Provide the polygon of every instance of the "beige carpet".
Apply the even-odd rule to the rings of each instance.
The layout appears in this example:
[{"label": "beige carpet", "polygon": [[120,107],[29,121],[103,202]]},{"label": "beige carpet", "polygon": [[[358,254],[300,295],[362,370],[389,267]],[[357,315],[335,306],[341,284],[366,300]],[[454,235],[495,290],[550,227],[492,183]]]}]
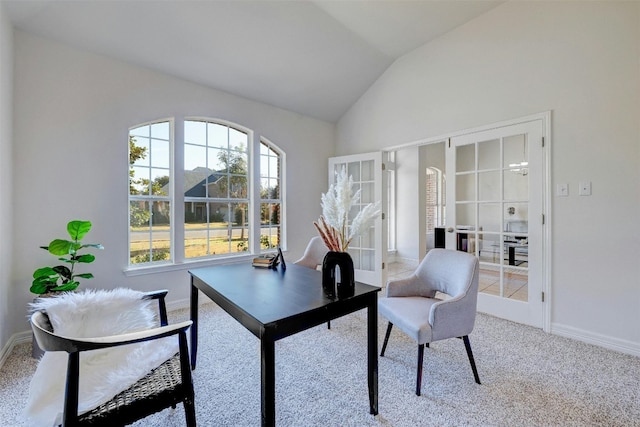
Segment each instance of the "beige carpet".
[{"label": "beige carpet", "polygon": [[[461,339],[434,343],[425,352],[423,391],[420,397],[414,395],[417,346],[394,328],[385,357],[379,359],[380,413],[376,418],[368,413],[366,370],[366,313],[362,311],[334,321],[330,331],[323,325],[282,340],[276,343],[276,416],[278,426],[636,426],[640,426],[640,359],[571,340],[546,334],[539,330],[483,315],[478,316],[475,329],[470,338],[482,384],[475,384]],[[202,306],[198,362],[194,375],[198,426],[260,426],[259,341],[214,304]],[[37,363],[30,357],[30,345],[21,345],[16,348],[0,371],[0,425],[15,427],[22,426],[21,411],[27,396],[28,383]],[[183,410],[180,405],[176,410],[167,410],[134,424],[141,427],[185,426]],[[175,320],[188,318],[188,311],[182,310],[170,315]],[[379,342],[381,346],[386,321],[379,319]]]}]

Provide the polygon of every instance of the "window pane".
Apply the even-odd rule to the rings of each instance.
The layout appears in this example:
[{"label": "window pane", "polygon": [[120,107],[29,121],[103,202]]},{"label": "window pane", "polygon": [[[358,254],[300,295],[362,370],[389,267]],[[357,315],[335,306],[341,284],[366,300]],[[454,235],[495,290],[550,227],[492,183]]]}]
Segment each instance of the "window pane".
[{"label": "window pane", "polygon": [[184,169],[187,171],[192,171],[198,168],[202,168],[206,169],[206,158],[207,152],[206,147],[187,144],[184,147]]},{"label": "window pane", "polygon": [[261,225],[260,247],[262,251],[276,249],[280,244],[280,227],[273,225]]},{"label": "window pane", "polygon": [[231,206],[231,212],[233,212],[232,225],[235,227],[246,227],[248,224],[248,205],[245,203],[232,203]]},{"label": "window pane", "polygon": [[247,134],[232,128],[229,128],[229,149],[239,151],[245,151],[247,146],[248,138]]},{"label": "window pane", "polygon": [[248,194],[247,187],[247,176],[235,176],[233,175],[229,177],[231,188],[230,186],[229,198],[246,198]]},{"label": "window pane", "polygon": [[130,169],[130,194],[135,195],[148,194],[149,172],[148,168],[135,167],[135,166]]},{"label": "window pane", "polygon": [[207,209],[206,203],[195,201],[188,201],[184,203],[185,223],[185,230],[191,230],[195,229],[200,230],[203,224],[207,224]]},{"label": "window pane", "polygon": [[130,263],[135,264],[170,260],[170,220],[169,218],[170,206],[169,202],[154,202],[135,201],[130,203],[130,222],[129,243]]},{"label": "window pane", "polygon": [[133,150],[130,151],[130,164],[131,162],[135,165],[144,166],[149,166],[150,164],[149,152],[150,142],[149,138],[143,137],[135,137],[131,139],[133,146]]},{"label": "window pane", "polygon": [[273,179],[269,180],[269,187],[268,198],[273,199],[279,199],[280,197],[280,189],[279,180],[277,179]]},{"label": "window pane", "polygon": [[223,125],[212,123],[207,123],[207,133],[208,139],[207,146],[221,148],[226,150],[228,147],[228,127]]},{"label": "window pane", "polygon": [[129,135],[133,137],[149,137],[150,135],[150,130],[148,125],[144,125],[146,126],[141,126],[130,130]]},{"label": "window pane", "polygon": [[280,225],[280,203],[261,203],[261,225],[265,226],[272,225]]},{"label": "window pane", "polygon": [[184,139],[185,143],[204,145],[206,145],[206,140],[207,130],[206,123],[198,121],[184,121]]},{"label": "window pane", "polygon": [[155,123],[151,125],[151,137],[160,139],[169,140],[169,122],[162,122],[160,123]]},{"label": "window pane", "polygon": [[205,166],[214,171],[223,172],[227,172],[227,162],[229,158],[227,150],[223,150],[219,149],[209,148],[207,151],[207,158],[202,160],[202,165]]},{"label": "window pane", "polygon": [[269,163],[268,168],[269,172],[269,176],[275,178],[279,177],[279,158],[277,157],[269,157]]},{"label": "window pane", "polygon": [[151,193],[154,195],[169,196],[169,188],[170,182],[169,171],[166,169],[151,169],[151,174],[152,179],[151,188]]},{"label": "window pane", "polygon": [[170,145],[169,141],[155,139],[151,139],[151,149],[150,162],[152,167],[170,168]]}]

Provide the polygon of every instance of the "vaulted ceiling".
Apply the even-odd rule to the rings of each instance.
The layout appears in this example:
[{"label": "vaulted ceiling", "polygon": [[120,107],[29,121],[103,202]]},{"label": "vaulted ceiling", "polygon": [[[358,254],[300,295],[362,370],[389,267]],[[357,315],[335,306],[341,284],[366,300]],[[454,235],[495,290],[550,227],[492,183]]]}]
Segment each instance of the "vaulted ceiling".
[{"label": "vaulted ceiling", "polygon": [[193,0],[1,0],[16,28],[76,47],[152,69],[227,92],[330,122],[336,122],[396,59],[408,52],[494,8],[504,1],[480,0],[359,0],[274,1],[270,0]]}]

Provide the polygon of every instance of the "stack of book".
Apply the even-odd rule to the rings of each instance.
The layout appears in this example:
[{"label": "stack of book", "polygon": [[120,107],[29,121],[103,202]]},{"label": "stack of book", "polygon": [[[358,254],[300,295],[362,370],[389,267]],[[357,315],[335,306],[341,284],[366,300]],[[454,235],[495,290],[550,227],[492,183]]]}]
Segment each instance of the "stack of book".
[{"label": "stack of book", "polygon": [[278,263],[278,255],[268,254],[270,255],[264,255],[254,258],[252,264],[254,267],[265,268],[275,268]]}]

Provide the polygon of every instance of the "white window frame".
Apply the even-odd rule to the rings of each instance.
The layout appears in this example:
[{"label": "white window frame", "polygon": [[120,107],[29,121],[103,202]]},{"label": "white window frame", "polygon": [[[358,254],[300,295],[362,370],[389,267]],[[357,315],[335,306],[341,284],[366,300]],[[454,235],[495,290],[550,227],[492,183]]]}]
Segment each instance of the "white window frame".
[{"label": "white window frame", "polygon": [[[278,177],[279,183],[279,198],[275,199],[262,199],[260,194],[260,181],[262,178],[262,173],[260,170],[260,162],[258,162],[258,199],[258,210],[260,213],[262,203],[279,203],[280,207],[280,246],[282,250],[286,250],[286,226],[286,206],[285,201],[286,197],[285,173],[286,167],[286,154],[281,148],[266,138],[260,137],[258,148],[256,155],[259,159],[261,155],[260,150],[263,144],[278,155],[280,165]],[[261,253],[275,252],[276,248],[263,250],[260,240],[261,232],[261,222],[259,222],[257,229],[259,230],[258,237],[258,248]],[[271,174],[269,177],[273,177]]]},{"label": "white window frame", "polygon": [[[280,155],[281,168],[280,175],[281,188],[280,193],[281,211],[280,215],[281,227],[280,243],[282,250],[286,252],[286,153],[276,144],[264,136],[258,135],[252,130],[242,125],[221,119],[201,116],[176,116],[172,118],[155,120],[131,126],[130,130],[149,124],[170,120],[171,134],[171,180],[172,184],[170,192],[171,214],[171,252],[172,256],[170,261],[135,264],[131,264],[128,257],[124,271],[125,276],[134,276],[168,271],[183,270],[202,266],[222,264],[249,260],[261,252],[260,238],[260,169],[259,158],[261,141],[265,142]],[[247,148],[248,158],[247,166],[248,174],[249,250],[245,252],[186,259],[184,255],[184,193],[175,189],[184,189],[184,179],[183,174],[173,172],[184,168],[184,122],[189,120],[213,122],[240,130],[248,134],[248,144]],[[127,220],[128,230],[130,230],[128,215]],[[127,195],[129,190],[127,186]]]},{"label": "white window frame", "polygon": [[[139,265],[149,266],[158,265],[164,265],[173,263],[175,252],[174,241],[170,236],[169,259],[166,261],[162,261],[133,264],[130,263],[131,256],[130,252],[131,244],[130,210],[132,201],[140,201],[150,203],[161,201],[169,202],[170,208],[169,236],[174,235],[174,200],[173,193],[174,185],[170,185],[168,196],[150,195],[130,195],[130,180],[127,180],[127,192],[128,196],[127,213],[128,234],[127,243],[127,261],[129,268]],[[132,130],[147,126],[151,129],[151,125],[165,123],[169,123],[169,178],[170,184],[174,179],[174,156],[175,150],[174,139],[175,131],[174,120],[171,118],[165,118],[143,123],[130,127],[127,140],[128,145]],[[149,234],[153,236],[153,230],[150,229]],[[146,137],[152,140],[151,133]],[[152,156],[151,149],[147,155]],[[150,252],[152,255],[153,251],[150,247]],[[151,237],[151,242],[153,241],[153,237]],[[127,150],[128,155],[130,150]]]}]

